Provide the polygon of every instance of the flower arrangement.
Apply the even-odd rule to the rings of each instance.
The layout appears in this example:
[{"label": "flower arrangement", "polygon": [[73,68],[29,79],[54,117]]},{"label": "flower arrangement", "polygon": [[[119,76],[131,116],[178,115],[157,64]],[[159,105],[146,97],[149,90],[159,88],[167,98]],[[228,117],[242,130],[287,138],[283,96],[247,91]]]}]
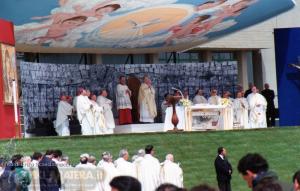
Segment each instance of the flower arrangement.
[{"label": "flower arrangement", "polygon": [[188,99],[180,99],[179,104],[185,107],[190,107],[192,104],[190,100]]},{"label": "flower arrangement", "polygon": [[226,98],[222,98],[221,101],[221,105],[226,106],[231,106],[232,104],[233,103],[229,100],[231,99]]}]

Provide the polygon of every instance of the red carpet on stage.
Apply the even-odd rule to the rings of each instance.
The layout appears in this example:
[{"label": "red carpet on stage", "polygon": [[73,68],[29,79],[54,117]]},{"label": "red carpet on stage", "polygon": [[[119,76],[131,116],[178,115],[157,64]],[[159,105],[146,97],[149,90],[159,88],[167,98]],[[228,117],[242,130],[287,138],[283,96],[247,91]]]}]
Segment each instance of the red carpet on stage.
[{"label": "red carpet on stage", "polygon": [[[16,133],[21,131],[16,129],[14,119],[14,109],[12,104],[8,105],[4,103],[3,74],[2,55],[2,51],[1,49],[0,56],[0,75],[1,73],[0,82],[0,139],[11,138],[16,137]],[[4,44],[14,46],[15,44],[14,32],[13,23],[0,19],[0,44]],[[19,125],[18,128],[19,130]]]}]

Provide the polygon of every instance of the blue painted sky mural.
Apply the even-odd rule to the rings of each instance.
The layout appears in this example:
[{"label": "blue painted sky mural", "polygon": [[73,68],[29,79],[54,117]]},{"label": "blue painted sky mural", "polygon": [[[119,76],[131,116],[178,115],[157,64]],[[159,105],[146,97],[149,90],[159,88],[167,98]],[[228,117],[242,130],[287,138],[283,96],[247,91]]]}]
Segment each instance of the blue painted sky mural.
[{"label": "blue painted sky mural", "polygon": [[295,3],[291,0],[273,0],[1,0],[0,17],[14,22],[15,26],[15,34],[17,42],[17,46],[28,48],[31,50],[55,50],[55,48],[64,48],[70,52],[77,49],[88,52],[93,49],[115,51],[123,50],[129,52],[135,50],[146,52],[158,52],[162,50],[179,51],[198,45],[258,23],[291,9]]}]

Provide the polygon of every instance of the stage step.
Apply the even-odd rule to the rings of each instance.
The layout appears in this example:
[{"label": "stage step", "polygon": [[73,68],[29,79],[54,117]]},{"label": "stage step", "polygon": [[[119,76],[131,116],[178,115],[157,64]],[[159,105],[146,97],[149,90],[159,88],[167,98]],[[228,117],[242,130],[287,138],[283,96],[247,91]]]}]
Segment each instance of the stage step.
[{"label": "stage step", "polygon": [[114,130],[114,133],[118,134],[133,133],[137,133],[154,132],[164,132],[164,123],[151,123],[147,124],[137,124],[121,125],[117,125]]}]

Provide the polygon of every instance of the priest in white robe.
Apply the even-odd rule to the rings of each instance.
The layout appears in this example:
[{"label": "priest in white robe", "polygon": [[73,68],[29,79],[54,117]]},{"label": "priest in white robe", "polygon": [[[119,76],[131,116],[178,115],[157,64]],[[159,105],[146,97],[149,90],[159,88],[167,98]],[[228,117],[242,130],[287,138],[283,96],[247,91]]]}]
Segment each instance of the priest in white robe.
[{"label": "priest in white robe", "polygon": [[121,176],[130,176],[135,178],[137,177],[135,168],[134,164],[128,161],[129,157],[129,153],[128,153],[127,149],[122,149],[119,154],[119,157],[114,163]]},{"label": "priest in white robe", "polygon": [[74,109],[73,109],[75,113],[77,110],[76,106],[77,108],[77,98],[81,93],[83,89],[84,88],[79,88],[76,93],[76,97],[75,95],[72,101],[72,104]]},{"label": "priest in white robe", "polygon": [[208,102],[206,98],[205,98],[203,94],[203,90],[202,89],[198,89],[194,98],[193,99],[193,104],[207,104]]},{"label": "priest in white robe", "polygon": [[96,103],[97,98],[94,94],[90,96],[90,100],[93,106],[92,111],[93,119],[93,133],[94,135],[103,134],[105,126],[105,118],[103,110],[103,107],[99,106],[97,102]]},{"label": "priest in white robe", "polygon": [[98,191],[102,189],[101,184],[100,176],[97,174],[100,174],[100,168],[98,168],[94,165],[90,163],[88,163],[88,158],[91,157],[87,154],[82,154],[80,157],[80,164],[77,165],[75,171],[76,169],[76,173],[78,173],[79,180],[78,182],[80,190],[86,191],[84,190],[93,191]]},{"label": "priest in white robe", "polygon": [[115,127],[115,123],[113,114],[112,109],[112,102],[111,100],[107,98],[108,94],[106,90],[105,89],[100,91],[100,95],[97,98],[97,102],[99,106],[103,107],[104,116],[105,118],[105,128],[103,129],[103,133],[106,134],[113,134],[113,131]]},{"label": "priest in white robe", "polygon": [[83,135],[92,135],[93,133],[93,128],[91,118],[92,120],[92,110],[93,106],[89,99],[88,99],[86,90],[82,89],[79,96],[77,96],[77,102],[76,100],[77,108],[77,117],[81,125],[82,136]]},{"label": "priest in white robe", "polygon": [[102,162],[100,165],[98,164],[102,171],[102,178],[101,182],[102,188],[103,191],[111,191],[110,182],[113,178],[120,175],[119,171],[117,170],[112,162],[112,155],[108,152],[104,152],[102,155]]},{"label": "priest in white robe", "polygon": [[153,123],[154,121],[154,119],[157,115],[157,111],[155,99],[155,90],[149,77],[150,76],[145,75],[143,78],[143,82],[141,85],[139,90],[138,101],[139,108],[140,122]]},{"label": "priest in white robe", "polygon": [[116,100],[117,108],[119,116],[119,125],[131,124],[132,122],[132,114],[131,116],[132,104],[130,99],[131,95],[131,92],[126,84],[126,80],[125,76],[120,76],[119,80],[119,84],[117,85],[116,92]]},{"label": "priest in white robe", "polygon": [[265,128],[267,127],[266,118],[266,113],[267,103],[265,98],[260,94],[259,94],[257,89],[254,85],[252,88],[252,93],[247,96],[247,98],[249,105],[250,110],[249,119],[249,127],[252,128]]},{"label": "priest in white robe", "polygon": [[238,127],[236,128],[241,128],[245,129],[249,128],[248,124],[249,124],[248,120],[249,106],[247,99],[245,98],[244,97],[242,92],[238,92],[236,98],[233,103],[234,117],[234,126]]},{"label": "priest in white robe", "polygon": [[139,149],[137,153],[136,157],[133,157],[133,163],[135,168],[136,174],[137,179],[141,182],[142,181],[141,166],[142,162],[144,159],[145,154],[145,150],[143,149]]},{"label": "priest in white robe", "polygon": [[229,130],[233,129],[233,105],[232,98],[230,98],[230,92],[226,91],[225,91],[221,100],[222,104],[223,105],[225,106],[223,120],[223,126],[224,130]]},{"label": "priest in white robe", "polygon": [[160,171],[161,167],[158,159],[153,156],[154,154],[154,149],[152,145],[148,145],[145,149],[145,154],[144,158],[141,163],[141,177],[142,191],[154,191],[160,184]]},{"label": "priest in white robe", "polygon": [[216,89],[212,89],[211,91],[211,95],[208,100],[208,103],[212,105],[221,105],[221,96],[220,98],[217,94],[217,90]]},{"label": "priest in white robe", "polygon": [[174,163],[174,157],[172,154],[168,154],[167,156],[166,154],[166,160],[162,163],[161,174],[161,184],[168,183],[175,185],[180,188],[183,188],[183,172],[179,165],[179,164]]},{"label": "priest in white robe", "polygon": [[64,95],[62,95],[58,104],[58,108],[57,113],[55,124],[55,129],[58,135],[61,136],[68,136],[70,135],[69,124],[68,116],[72,115],[73,106],[68,103],[67,101],[67,97]]}]

